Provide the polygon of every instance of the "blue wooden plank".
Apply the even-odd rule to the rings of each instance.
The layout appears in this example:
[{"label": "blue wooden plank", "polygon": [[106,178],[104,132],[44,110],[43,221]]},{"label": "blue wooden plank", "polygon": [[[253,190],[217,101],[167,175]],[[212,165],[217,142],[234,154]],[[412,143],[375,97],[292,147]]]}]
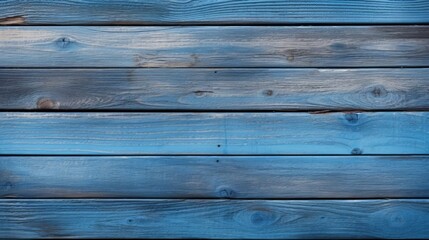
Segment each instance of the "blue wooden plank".
[{"label": "blue wooden plank", "polygon": [[120,200],[71,200],[0,200],[0,235],[5,238],[154,238],[204,238],[227,239],[237,238],[242,239],[280,239],[339,238],[343,239],[366,238],[429,238],[429,199],[415,200],[296,200],[292,201],[258,200]]},{"label": "blue wooden plank", "polygon": [[230,26],[226,27],[4,27],[0,28],[0,67],[356,67],[429,66],[429,49],[425,47],[429,45],[429,26],[351,26],[333,27]]},{"label": "blue wooden plank", "polygon": [[300,198],[414,198],[429,197],[429,156],[423,156],[292,156],[185,156],[93,157],[44,157],[0,157],[0,182],[4,187],[0,188],[0,197],[7,198],[75,198],[79,197],[110,198],[248,198],[254,199],[267,198],[271,199]]},{"label": "blue wooden plank", "polygon": [[313,0],[248,0],[244,1],[230,0],[210,0],[188,1],[165,0],[161,1],[155,0],[134,1],[130,0],[94,0],[90,1],[82,0],[67,1],[63,0],[58,0],[54,2],[46,0],[32,0],[26,1],[18,0],[2,0],[0,7],[0,25],[23,24],[29,25],[34,24],[89,25],[114,24],[140,25],[161,24],[290,24],[313,23],[362,23],[366,24],[383,23],[429,23],[429,2],[424,0],[375,0],[370,1],[354,0],[327,0],[323,1]]},{"label": "blue wooden plank", "polygon": [[180,69],[176,68],[160,69],[153,68],[145,69],[126,69],[120,68],[106,69],[0,69],[0,109],[63,109],[70,110],[89,109],[142,110],[150,109],[183,110],[310,110],[337,110],[366,109],[370,110],[389,109],[411,110],[416,109],[429,109],[429,68],[414,68],[324,69],[305,69],[301,68],[291,69],[242,68],[238,69]]},{"label": "blue wooden plank", "polygon": [[394,112],[317,114],[301,113],[157,113],[99,113],[1,112],[0,117],[0,154],[155,154],[327,154],[429,154],[429,112]]}]

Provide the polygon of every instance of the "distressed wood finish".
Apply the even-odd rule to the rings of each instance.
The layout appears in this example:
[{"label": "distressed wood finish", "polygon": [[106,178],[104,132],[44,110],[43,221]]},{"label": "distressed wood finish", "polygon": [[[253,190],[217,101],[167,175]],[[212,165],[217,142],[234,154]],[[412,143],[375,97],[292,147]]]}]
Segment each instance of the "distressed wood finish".
[{"label": "distressed wood finish", "polygon": [[318,200],[285,201],[263,200],[164,200],[0,200],[0,222],[0,235],[6,238],[17,237],[24,238],[71,237],[88,238],[208,238],[224,239],[239,238],[255,239],[336,238],[426,238],[429,234],[429,200]]},{"label": "distressed wood finish", "polygon": [[36,113],[2,112],[0,116],[0,136],[0,154],[7,154],[208,154],[380,154],[429,154],[429,113],[425,112],[338,113],[326,114],[291,113]]},{"label": "distressed wood finish", "polygon": [[387,156],[383,157],[365,156],[320,156],[316,157],[284,156],[236,156],[232,157],[218,156],[169,156],[151,157],[0,157],[0,187],[0,197],[6,198],[74,198],[78,197],[115,198],[259,198],[282,199],[287,198],[378,198],[408,198],[429,197],[429,156]]},{"label": "distressed wood finish", "polygon": [[318,110],[322,109],[337,110],[362,109],[372,110],[383,109],[429,109],[429,68],[414,69],[392,69],[388,68],[368,69],[222,69],[120,69],[0,69],[0,108],[17,110],[24,109],[61,109],[70,110],[88,109],[145,110],[149,109],[184,110],[296,110]]},{"label": "distressed wood finish", "polygon": [[326,1],[310,0],[248,0],[244,1],[230,0],[202,0],[198,1],[156,0],[133,1],[115,0],[111,1],[97,0],[88,1],[80,0],[69,1],[61,0],[54,2],[33,0],[27,1],[7,0],[0,3],[0,25],[23,24],[29,25],[40,24],[79,25],[122,24],[128,25],[171,24],[289,24],[312,23],[350,23],[354,24],[361,23],[367,24],[382,23],[429,23],[429,2],[424,0],[409,0],[405,1],[385,0],[381,1],[343,0],[330,0]]},{"label": "distressed wood finish", "polygon": [[229,27],[4,27],[0,28],[0,67],[341,67],[424,66],[429,66],[429,26],[381,26],[301,27],[267,27],[231,26]]}]

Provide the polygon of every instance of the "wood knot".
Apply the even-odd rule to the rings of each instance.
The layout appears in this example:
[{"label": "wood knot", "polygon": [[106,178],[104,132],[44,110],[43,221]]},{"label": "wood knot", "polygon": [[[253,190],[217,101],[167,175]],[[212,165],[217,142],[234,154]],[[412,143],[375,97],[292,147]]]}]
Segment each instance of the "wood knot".
[{"label": "wood knot", "polygon": [[216,189],[217,195],[221,198],[232,198],[236,196],[236,194],[234,190],[228,187],[224,186],[221,186]]},{"label": "wood knot", "polygon": [[56,43],[59,48],[66,48],[73,42],[67,37],[62,37],[58,39],[57,39]]},{"label": "wood knot", "polygon": [[272,91],[274,90],[266,90],[262,93],[266,96],[272,96],[274,92]]},{"label": "wood knot", "polygon": [[273,224],[277,219],[277,218],[273,212],[265,210],[254,210],[250,215],[250,223],[254,226],[265,226]]},{"label": "wood knot", "polygon": [[193,92],[195,95],[200,97],[208,94],[215,93],[212,91],[208,91],[196,90],[198,91],[193,91]]},{"label": "wood knot", "polygon": [[372,87],[371,91],[371,95],[376,98],[384,97],[387,96],[387,90],[382,86],[375,86],[373,87]]},{"label": "wood knot", "polygon": [[363,150],[359,148],[353,148],[351,152],[352,155],[359,155],[363,154]]},{"label": "wood knot", "polygon": [[233,217],[235,221],[243,225],[248,227],[259,228],[263,228],[267,226],[273,225],[281,219],[283,223],[283,216],[280,216],[275,212],[263,206],[253,206],[255,207],[245,208],[235,213]]},{"label": "wood knot", "polygon": [[345,118],[349,123],[353,123],[353,124],[358,122],[359,118],[359,115],[356,113],[347,113],[346,115],[345,113]]},{"label": "wood knot", "polygon": [[57,102],[48,98],[40,98],[37,102],[37,108],[40,109],[58,109],[60,104]]},{"label": "wood knot", "polygon": [[330,48],[334,50],[340,51],[348,49],[350,47],[346,44],[337,42],[338,43],[334,43],[330,45]]}]

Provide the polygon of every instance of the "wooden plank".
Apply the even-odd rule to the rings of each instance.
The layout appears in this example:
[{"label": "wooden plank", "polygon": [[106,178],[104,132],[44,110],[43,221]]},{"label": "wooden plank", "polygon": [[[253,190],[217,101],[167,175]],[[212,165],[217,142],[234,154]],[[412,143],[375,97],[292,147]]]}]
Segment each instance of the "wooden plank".
[{"label": "wooden plank", "polygon": [[429,26],[384,26],[294,27],[274,26],[268,27],[231,26],[227,27],[4,27],[0,28],[0,67],[336,67],[429,66],[429,49],[424,46],[429,46]]},{"label": "wooden plank", "polygon": [[34,0],[27,1],[3,0],[0,6],[0,25],[23,24],[27,25],[42,24],[78,25],[125,24],[129,25],[172,24],[289,24],[312,23],[363,23],[367,24],[380,23],[429,23],[429,2],[422,0],[397,1],[393,0],[373,1],[350,0],[346,1],[338,0],[319,1],[315,0],[256,0],[239,1],[233,0],[212,0],[190,1],[165,0],[161,1],[153,0],[137,1],[125,0],[115,0],[111,1],[95,0],[90,1],[78,0],[71,1],[59,0],[54,2]]},{"label": "wooden plank", "polygon": [[48,112],[1,112],[0,117],[0,154],[174,154],[340,154],[429,154],[429,112],[397,112],[312,114],[306,113],[158,113],[154,112],[142,113],[70,113]]},{"label": "wooden plank", "polygon": [[368,110],[389,109],[429,109],[429,68],[395,69],[386,68],[366,69],[268,69],[264,68],[254,69],[180,69],[176,68],[162,69],[132,69],[116,68],[114,69],[0,69],[0,109],[64,109],[68,110],[89,109],[145,110],[149,109],[184,110],[316,110],[324,109],[337,110],[364,109]]},{"label": "wooden plank", "polygon": [[53,200],[0,200],[0,236],[7,238],[125,238],[177,238],[256,239],[341,238],[345,239],[358,238],[429,238],[429,199],[415,200],[295,200],[291,201],[269,200],[83,200],[76,199],[72,200]]},{"label": "wooden plank", "polygon": [[301,156],[263,156],[259,157],[245,156],[224,157],[220,156],[175,156],[143,157],[0,157],[0,182],[4,187],[0,189],[0,198],[90,198],[220,198],[268,198],[272,199],[297,198],[410,198],[429,197],[429,156],[388,156],[382,157],[366,156],[317,156],[311,157]]}]

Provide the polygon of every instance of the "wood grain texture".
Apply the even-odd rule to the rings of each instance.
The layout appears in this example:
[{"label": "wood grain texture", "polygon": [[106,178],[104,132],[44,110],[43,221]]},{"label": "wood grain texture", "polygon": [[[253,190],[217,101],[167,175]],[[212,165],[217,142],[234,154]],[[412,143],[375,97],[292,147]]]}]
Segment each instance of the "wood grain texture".
[{"label": "wood grain texture", "polygon": [[153,109],[164,110],[307,110],[343,110],[358,109],[373,110],[400,109],[404,110],[417,109],[429,109],[429,68],[395,69],[386,68],[366,69],[250,69],[180,69],[176,68],[160,69],[129,69],[118,68],[114,69],[0,69],[0,109],[63,109],[68,110],[91,109],[142,110]]},{"label": "wood grain texture", "polygon": [[372,26],[310,27],[256,27],[231,26],[227,27],[4,27],[0,28],[0,67],[338,67],[429,66],[429,26]]},{"label": "wood grain texture", "polygon": [[267,198],[273,199],[298,198],[412,198],[429,197],[429,156],[387,156],[383,157],[365,156],[320,156],[314,157],[286,156],[235,156],[231,157],[219,156],[210,156],[110,157],[44,157],[0,157],[0,193],[0,197],[7,198],[178,198],[250,198],[254,199]]},{"label": "wood grain texture", "polygon": [[340,113],[324,114],[292,113],[124,113],[95,113],[4,112],[0,114],[0,154],[174,154],[346,154],[429,154],[429,112],[423,112]]},{"label": "wood grain texture", "polygon": [[429,23],[429,2],[422,0],[385,0],[381,1],[341,0],[329,0],[325,1],[309,0],[248,0],[244,1],[230,0],[209,0],[191,1],[165,0],[161,1],[153,0],[137,1],[125,0],[115,0],[107,1],[101,0],[47,1],[32,0],[28,1],[16,0],[2,0],[0,7],[0,25],[23,24],[29,25],[36,24],[83,25],[118,24],[136,25],[165,24],[286,24],[313,23],[363,23],[367,24],[380,23]]},{"label": "wood grain texture", "polygon": [[429,200],[296,200],[292,201],[260,200],[97,200],[77,200],[0,200],[0,235],[6,238],[47,238],[51,237],[76,238],[201,238],[231,239],[233,238],[248,239],[344,238],[429,238]]}]

